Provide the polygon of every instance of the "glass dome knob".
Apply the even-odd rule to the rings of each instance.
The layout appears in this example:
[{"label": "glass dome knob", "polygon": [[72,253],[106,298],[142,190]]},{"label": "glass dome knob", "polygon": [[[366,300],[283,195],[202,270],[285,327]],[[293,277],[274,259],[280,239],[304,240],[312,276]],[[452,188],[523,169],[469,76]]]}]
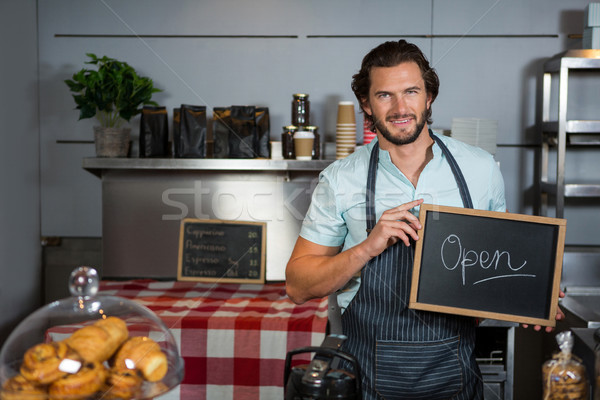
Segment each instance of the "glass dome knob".
[{"label": "glass dome knob", "polygon": [[83,297],[94,297],[97,293],[99,289],[99,277],[97,272],[94,268],[86,266],[80,266],[73,270],[69,279],[69,288],[71,295]]}]

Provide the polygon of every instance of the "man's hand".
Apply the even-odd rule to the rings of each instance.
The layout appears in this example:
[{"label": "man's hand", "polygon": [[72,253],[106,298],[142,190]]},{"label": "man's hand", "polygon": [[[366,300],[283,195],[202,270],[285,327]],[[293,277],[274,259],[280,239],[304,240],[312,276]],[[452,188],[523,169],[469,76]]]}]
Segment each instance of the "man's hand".
[{"label": "man's hand", "polygon": [[410,212],[411,209],[423,203],[424,199],[419,199],[414,201],[404,204],[384,212],[372,231],[364,242],[360,246],[369,258],[375,257],[384,251],[388,247],[401,240],[406,246],[410,246],[410,238],[418,240],[417,232],[421,227],[419,219]]},{"label": "man's hand", "polygon": [[342,287],[363,268],[370,259],[377,256],[391,245],[401,240],[406,246],[410,245],[410,238],[418,241],[417,230],[421,228],[419,221],[409,210],[423,203],[423,199],[419,199],[385,211],[366,240],[347,250],[339,253],[339,248],[322,246],[299,237],[286,268],[286,291],[291,300],[299,304],[311,299],[327,296]]},{"label": "man's hand", "polygon": [[[558,321],[564,319],[564,314],[560,308],[561,307],[557,307],[557,312],[555,318]],[[545,327],[545,331],[548,333],[552,332],[555,329],[552,327]],[[543,327],[539,325],[536,325],[532,328],[536,331],[540,331]],[[559,291],[559,298],[563,298],[565,297],[565,293],[563,291]],[[524,328],[528,328],[529,324],[522,324],[523,329]]]}]

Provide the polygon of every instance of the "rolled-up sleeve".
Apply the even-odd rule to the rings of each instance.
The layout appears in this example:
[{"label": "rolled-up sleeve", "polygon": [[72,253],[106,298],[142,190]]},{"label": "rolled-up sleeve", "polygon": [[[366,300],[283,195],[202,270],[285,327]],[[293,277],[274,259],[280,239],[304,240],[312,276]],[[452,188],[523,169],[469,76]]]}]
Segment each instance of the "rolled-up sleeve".
[{"label": "rolled-up sleeve", "polygon": [[313,193],[311,203],[304,219],[300,233],[301,237],[314,243],[325,246],[341,246],[344,242],[347,232],[347,227],[338,206],[335,195],[336,191],[331,182],[327,177],[326,170],[320,174],[319,182]]}]

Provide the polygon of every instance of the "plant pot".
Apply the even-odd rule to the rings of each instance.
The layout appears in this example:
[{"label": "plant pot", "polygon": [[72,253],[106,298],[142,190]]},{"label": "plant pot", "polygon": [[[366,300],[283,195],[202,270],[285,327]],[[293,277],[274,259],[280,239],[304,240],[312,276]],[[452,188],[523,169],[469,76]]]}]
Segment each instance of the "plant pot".
[{"label": "plant pot", "polygon": [[98,126],[94,126],[94,132],[96,155],[98,157],[127,157],[128,155],[130,143],[130,136],[131,128],[110,128]]}]

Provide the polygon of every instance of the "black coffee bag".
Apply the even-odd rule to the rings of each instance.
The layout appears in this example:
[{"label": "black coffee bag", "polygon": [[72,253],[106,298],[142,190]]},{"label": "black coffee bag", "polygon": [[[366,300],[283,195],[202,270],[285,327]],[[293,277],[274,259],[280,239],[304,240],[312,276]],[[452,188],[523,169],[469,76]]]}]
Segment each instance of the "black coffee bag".
[{"label": "black coffee bag", "polygon": [[152,157],[164,157],[168,156],[168,117],[166,107],[158,106],[144,106],[141,113],[139,143],[139,158]]},{"label": "black coffee bag", "polygon": [[173,137],[176,144],[174,154],[175,158],[206,158],[206,152],[207,128],[206,106],[186,105],[181,105],[180,112],[180,119],[178,136],[178,140]]},{"label": "black coffee bag", "polygon": [[255,118],[256,106],[231,106],[231,126],[232,130],[229,133],[229,158],[256,158],[257,154],[256,150],[258,141],[256,129]]},{"label": "black coffee bag", "polygon": [[229,136],[231,128],[231,109],[228,107],[215,107],[213,110],[213,115],[212,122],[214,146],[213,153],[213,158],[229,158]]},{"label": "black coffee bag", "polygon": [[257,147],[256,149],[257,157],[266,158],[270,158],[270,134],[269,111],[268,107],[257,107],[255,113],[255,120],[257,136]]}]

